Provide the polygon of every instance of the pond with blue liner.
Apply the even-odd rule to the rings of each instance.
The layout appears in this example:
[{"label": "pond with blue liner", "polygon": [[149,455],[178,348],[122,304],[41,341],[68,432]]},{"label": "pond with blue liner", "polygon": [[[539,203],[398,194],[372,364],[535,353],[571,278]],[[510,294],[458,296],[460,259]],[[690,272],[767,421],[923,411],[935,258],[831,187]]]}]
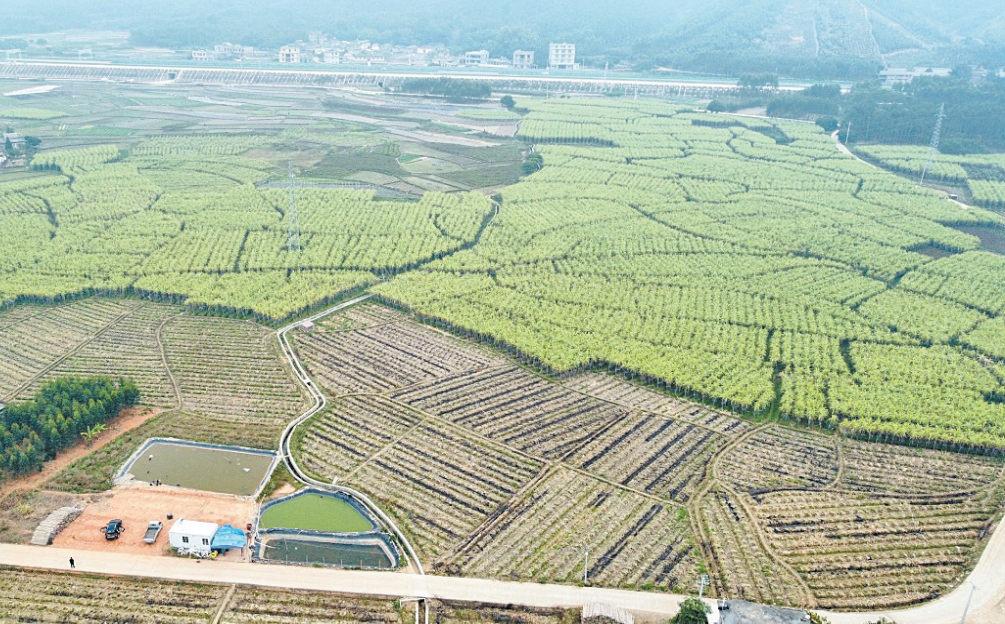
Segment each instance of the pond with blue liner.
[{"label": "pond with blue liner", "polygon": [[287,497],[266,503],[261,509],[258,520],[259,538],[255,556],[264,561],[370,569],[395,569],[399,560],[397,548],[362,504],[347,493],[322,491],[314,488],[307,488]]}]

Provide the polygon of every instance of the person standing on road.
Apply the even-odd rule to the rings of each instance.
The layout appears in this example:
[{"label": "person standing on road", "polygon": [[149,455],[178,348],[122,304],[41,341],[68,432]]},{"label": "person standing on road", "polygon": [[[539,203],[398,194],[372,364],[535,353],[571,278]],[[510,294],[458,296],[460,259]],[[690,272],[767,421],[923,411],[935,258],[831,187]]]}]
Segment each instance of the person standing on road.
[{"label": "person standing on road", "polygon": [[69,560],[69,564],[71,569],[75,569],[75,562],[73,557],[70,557]]}]

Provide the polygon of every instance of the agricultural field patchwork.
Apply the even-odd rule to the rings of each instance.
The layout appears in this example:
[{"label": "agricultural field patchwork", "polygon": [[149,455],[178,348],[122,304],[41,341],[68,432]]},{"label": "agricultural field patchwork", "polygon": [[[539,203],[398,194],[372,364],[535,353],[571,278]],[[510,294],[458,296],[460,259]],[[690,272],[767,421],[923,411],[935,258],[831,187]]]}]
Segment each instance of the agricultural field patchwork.
[{"label": "agricultural field patchwork", "polygon": [[[477,576],[546,581],[573,581],[582,576],[584,564],[588,565],[587,577],[605,585],[637,587],[648,586],[671,589],[689,584],[697,571],[697,559],[684,510],[607,484],[592,477],[561,468],[535,484],[521,499],[511,502],[467,540],[447,562],[458,566],[461,572]],[[591,548],[592,560],[583,551]]]},{"label": "agricultural field patchwork", "polygon": [[372,493],[396,518],[402,528],[415,538],[415,545],[428,555],[436,555],[446,551],[475,528],[538,473],[541,463],[501,446],[485,442],[451,425],[425,421],[411,431],[409,435],[387,446],[343,480],[345,484]]},{"label": "agricultural field patchwork", "polygon": [[175,405],[176,397],[169,377],[165,368],[158,336],[162,329],[174,316],[182,312],[181,307],[143,301],[126,316],[105,329],[72,355],[45,372],[19,393],[19,398],[26,398],[34,393],[38,386],[57,377],[91,375],[123,376],[136,381],[142,392],[142,404],[160,407],[171,407]]},{"label": "agricultural field patchwork", "polygon": [[[708,570],[716,595],[796,605],[842,608],[904,606],[944,592],[975,558],[1001,513],[1005,468],[1000,458],[862,441],[832,432],[755,422],[602,372],[585,372],[555,380],[505,359],[458,372],[444,373],[407,385],[390,384],[345,395],[309,423],[293,449],[300,462],[320,478],[344,482],[377,498],[398,518],[429,567],[442,573],[570,583],[582,578],[585,549],[590,548],[587,576],[599,585],[690,590],[699,569]],[[319,323],[331,333],[368,335],[376,327],[401,327],[419,370],[442,362],[441,331],[368,304],[330,316]],[[331,373],[322,359],[312,361],[320,380]],[[362,361],[395,354],[378,345]],[[898,570],[916,563],[918,568],[898,581]],[[868,569],[882,579],[871,584]]]},{"label": "agricultural field patchwork", "polygon": [[[252,445],[273,448],[284,425],[299,413],[305,401],[298,386],[283,367],[274,334],[259,325],[238,320],[189,316],[182,306],[137,299],[95,298],[74,300],[57,306],[21,306],[0,312],[0,401],[25,400],[46,382],[60,377],[106,375],[133,379],[141,391],[140,404],[163,409],[182,409],[202,421],[192,432],[216,432],[222,440],[255,441]],[[175,428],[175,433],[184,432],[188,425]]]},{"label": "agricultural field patchwork", "polygon": [[[298,352],[305,361],[309,371],[317,375],[322,385],[336,395],[349,392],[378,392],[411,385],[427,380],[501,363],[499,357],[483,349],[467,344],[445,333],[432,340],[428,332],[420,333],[413,324],[401,322],[407,317],[393,312],[373,313],[371,308],[345,316],[342,328],[329,320],[323,323],[315,332],[294,336]],[[355,327],[359,331],[339,331]]]},{"label": "agricultural field patchwork", "polygon": [[[698,113],[683,105],[614,99],[529,101],[515,140],[495,144],[419,127],[392,138],[379,125],[326,119],[314,95],[276,91],[275,99],[303,112],[251,119],[255,132],[237,132],[221,106],[145,100],[136,92],[115,124],[93,100],[81,99],[91,118],[33,116],[45,143],[26,175],[0,182],[0,276],[0,401],[17,400],[57,376],[117,373],[135,378],[145,404],[169,410],[54,476],[46,487],[75,492],[98,492],[137,443],[154,435],[274,448],[281,430],[309,404],[280,355],[271,324],[364,289],[378,297],[290,333],[292,345],[330,404],[298,429],[291,450],[308,474],[364,491],[395,519],[429,567],[439,573],[571,583],[585,575],[598,586],[689,591],[706,571],[716,596],[835,608],[901,607],[944,593],[960,580],[1001,518],[1005,488],[1004,258],[990,241],[1005,231],[1005,218],[842,156],[829,137],[810,124]],[[222,614],[222,622],[371,621],[393,624],[402,614],[382,601],[323,604],[314,598],[240,589]],[[53,622],[119,617],[118,603],[93,604],[86,583],[72,608],[61,585],[39,599],[53,602]],[[446,606],[436,616],[446,622],[564,623],[568,613],[523,615]],[[939,164],[946,183],[962,170],[975,198],[994,193],[993,159]],[[223,597],[214,590],[194,598],[184,593],[160,621],[209,621]],[[532,146],[545,166],[493,195],[453,191],[505,180]],[[288,162],[295,162],[301,250],[290,252]]]},{"label": "agricultural field patchwork", "polygon": [[[1005,238],[1005,218],[995,212],[968,206],[840,153],[831,138],[813,124],[702,113],[680,103],[568,99],[522,102],[517,140],[484,141],[450,134],[438,125],[385,134],[380,117],[400,117],[406,110],[281,91],[256,104],[254,95],[213,94],[242,106],[297,108],[311,126],[262,121],[261,132],[237,131],[231,116],[202,94],[171,114],[203,132],[139,132],[114,143],[71,142],[60,128],[82,126],[73,115],[38,121],[45,148],[31,162],[36,175],[0,184],[0,244],[16,251],[0,259],[0,302],[11,304],[91,291],[168,296],[192,310],[211,310],[273,322],[367,287],[385,299],[465,334],[487,340],[555,373],[582,372],[596,364],[653,382],[720,409],[750,413],[779,412],[795,421],[834,428],[858,438],[988,453],[1005,449],[1001,343],[994,331],[1003,309],[1002,260],[991,241]],[[383,391],[490,364],[488,355],[416,369],[413,354],[403,352],[353,368],[330,366],[326,387],[340,392]],[[374,327],[370,335],[319,333],[301,340],[306,359],[338,362],[350,350],[401,339],[401,327]],[[449,191],[449,175],[492,172],[521,162],[532,144],[544,167],[493,195]],[[1000,154],[938,160],[987,185],[999,184]],[[124,118],[167,115],[171,106],[148,105],[146,87],[123,88]],[[295,191],[300,233],[291,248],[288,181],[279,166],[293,160],[295,170],[312,172]],[[900,147],[866,146],[872,158],[893,162],[918,160]],[[900,367],[909,358],[917,379],[881,380],[874,370]],[[964,363],[965,375],[940,376],[947,350]],[[351,123],[324,114],[328,108],[354,113]],[[105,104],[83,98],[95,115]],[[425,187],[407,180],[427,174]]]},{"label": "agricultural field patchwork", "polygon": [[163,330],[163,342],[168,364],[178,385],[182,409],[201,412],[223,421],[239,421],[246,425],[271,432],[276,438],[287,423],[297,415],[305,403],[300,390],[282,366],[277,343],[272,332],[250,322],[201,317],[181,317],[168,324]]},{"label": "agricultural field patchwork", "polygon": [[[991,454],[1005,450],[1005,405],[999,341],[991,336],[1003,307],[1002,258],[987,241],[1005,233],[1005,219],[998,213],[954,203],[939,193],[840,154],[830,137],[813,124],[702,113],[663,102],[527,101],[530,112],[520,124],[519,137],[534,145],[545,163],[541,170],[500,192],[502,209],[476,245],[372,287],[377,294],[419,315],[496,344],[549,371],[562,374],[604,366],[716,406],[745,413],[779,412],[793,421],[825,426],[859,438]],[[958,366],[956,375],[941,374],[950,359]]]},{"label": "agricultural field patchwork", "polygon": [[[291,91],[267,94],[206,93],[207,89],[193,88],[189,94],[167,94],[149,85],[79,86],[45,96],[67,105],[72,112],[31,108],[10,109],[17,131],[34,134],[42,141],[24,176],[0,178],[0,246],[9,251],[0,261],[0,306],[95,292],[168,295],[192,308],[222,309],[274,322],[378,281],[383,273],[408,270],[474,243],[494,207],[487,196],[466,190],[516,181],[523,147],[511,138],[483,142],[486,151],[477,158],[440,149],[443,162],[471,162],[470,179],[454,182],[432,174],[404,172],[398,165],[400,137],[384,133],[380,119],[355,115],[357,122],[342,122],[324,117],[325,103],[317,95]],[[290,252],[290,228],[289,163],[298,177],[299,250]],[[277,113],[280,117],[235,115],[225,103]],[[395,176],[380,173],[393,163]],[[331,165],[349,162],[352,169]]]},{"label": "agricultural field patchwork", "polygon": [[937,153],[933,156],[926,147],[902,145],[863,145],[856,147],[856,151],[887,169],[913,177],[920,177],[924,171],[927,179],[964,188],[976,204],[984,207],[999,209],[1005,208],[1005,157],[1001,154],[947,154]]},{"label": "agricultural field patchwork", "polygon": [[990,526],[988,515],[989,495],[904,498],[900,499],[830,492],[804,493],[775,492],[759,498],[755,514],[775,553],[795,568],[811,589],[818,605],[828,608],[887,608],[930,599],[955,586],[971,555],[968,546],[987,533]]}]

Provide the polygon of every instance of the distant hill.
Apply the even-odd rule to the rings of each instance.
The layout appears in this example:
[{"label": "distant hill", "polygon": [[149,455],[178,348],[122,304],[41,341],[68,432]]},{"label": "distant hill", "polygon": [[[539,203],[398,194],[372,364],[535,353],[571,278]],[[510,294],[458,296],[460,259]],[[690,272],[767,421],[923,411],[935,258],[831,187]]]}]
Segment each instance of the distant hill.
[{"label": "distant hill", "polygon": [[517,48],[537,50],[542,58],[550,41],[567,40],[577,43],[580,59],[595,66],[627,60],[641,67],[665,66],[685,70],[731,74],[769,71],[791,76],[852,79],[872,76],[881,65],[952,65],[969,62],[993,63],[1005,57],[1005,17],[997,0],[798,0],[636,0],[626,3],[607,0],[509,0],[505,2],[461,0],[276,0],[270,3],[241,0],[155,2],[151,0],[40,0],[6,6],[0,36],[74,28],[129,28],[136,44],[188,48],[230,41],[271,48],[304,36],[308,30],[322,30],[341,38],[361,38],[401,44],[443,43],[457,50],[486,48],[494,55],[505,55]]}]

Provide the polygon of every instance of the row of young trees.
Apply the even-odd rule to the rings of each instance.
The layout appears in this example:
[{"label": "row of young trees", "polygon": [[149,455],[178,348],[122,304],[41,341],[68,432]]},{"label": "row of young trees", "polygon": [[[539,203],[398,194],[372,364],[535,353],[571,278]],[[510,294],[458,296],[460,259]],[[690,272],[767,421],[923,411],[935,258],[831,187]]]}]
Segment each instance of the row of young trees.
[{"label": "row of young trees", "polygon": [[39,470],[44,462],[55,457],[58,451],[74,443],[78,438],[119,414],[120,410],[137,403],[141,394],[134,381],[104,377],[79,378],[69,377],[55,380],[44,385],[33,399],[23,403],[9,406],[0,413],[0,478],[19,475]]},{"label": "row of young trees", "polygon": [[491,85],[484,81],[459,79],[441,77],[437,78],[417,78],[405,80],[402,84],[400,90],[405,93],[410,93],[443,97],[450,100],[487,99],[492,95]]}]

